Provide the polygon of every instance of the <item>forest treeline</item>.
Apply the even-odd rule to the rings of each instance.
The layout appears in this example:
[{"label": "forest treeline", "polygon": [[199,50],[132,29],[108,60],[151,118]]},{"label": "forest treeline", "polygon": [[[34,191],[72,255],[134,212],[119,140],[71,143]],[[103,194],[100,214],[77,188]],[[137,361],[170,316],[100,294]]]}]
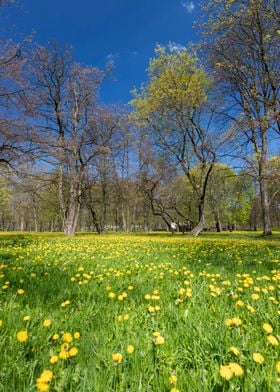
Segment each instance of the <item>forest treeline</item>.
[{"label": "forest treeline", "polygon": [[[64,231],[65,235],[73,235],[77,230],[103,232],[107,230],[137,231],[160,230],[178,230],[197,235],[205,228],[219,231],[240,228],[255,230],[262,227],[264,235],[272,235],[272,227],[280,227],[280,159],[279,155],[280,115],[280,2],[269,0],[212,0],[201,2],[201,19],[197,23],[200,41],[182,48],[171,43],[165,47],[158,44],[147,71],[147,81],[132,91],[131,101],[126,106],[102,104],[99,94],[104,82],[108,83],[115,70],[111,62],[103,70],[92,65],[86,66],[75,61],[70,48],[51,42],[42,47],[29,37],[19,42],[2,38],[0,46],[0,230]],[[1,14],[5,12],[7,2],[0,2]]]}]

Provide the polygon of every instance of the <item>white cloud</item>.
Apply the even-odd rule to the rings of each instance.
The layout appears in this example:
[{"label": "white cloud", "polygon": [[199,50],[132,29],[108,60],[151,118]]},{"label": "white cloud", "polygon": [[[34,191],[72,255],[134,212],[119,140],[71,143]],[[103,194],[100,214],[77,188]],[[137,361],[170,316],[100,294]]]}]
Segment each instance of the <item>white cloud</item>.
[{"label": "white cloud", "polygon": [[110,64],[115,64],[117,58],[119,58],[119,54],[117,53],[109,53],[106,57],[107,62]]},{"label": "white cloud", "polygon": [[184,49],[184,46],[178,43],[174,42],[170,42],[169,47],[170,51],[179,51]]},{"label": "white cloud", "polygon": [[194,11],[195,7],[194,2],[192,1],[188,2],[183,2],[182,5],[185,10],[189,13],[192,13]]}]

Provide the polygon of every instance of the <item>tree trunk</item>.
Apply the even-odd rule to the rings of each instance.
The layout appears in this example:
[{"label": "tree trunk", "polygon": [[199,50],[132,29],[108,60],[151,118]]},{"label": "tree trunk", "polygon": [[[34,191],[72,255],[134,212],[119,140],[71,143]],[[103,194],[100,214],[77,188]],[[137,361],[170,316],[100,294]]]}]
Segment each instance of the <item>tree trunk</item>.
[{"label": "tree trunk", "polygon": [[199,233],[203,230],[205,221],[204,206],[205,208],[204,202],[205,201],[201,199],[199,202],[198,208],[199,212],[199,220],[198,224],[194,227],[190,233],[191,235],[195,236],[195,237],[199,235]]},{"label": "tree trunk", "polygon": [[73,236],[75,233],[76,228],[80,210],[80,206],[81,202],[80,201],[81,191],[80,187],[82,185],[79,183],[79,179],[77,179],[78,182],[74,184],[71,184],[69,204],[66,217],[64,223],[64,234],[67,236]]},{"label": "tree trunk", "polygon": [[218,211],[215,215],[216,224],[216,228],[217,232],[222,232],[222,226],[219,213]]},{"label": "tree trunk", "polygon": [[91,212],[92,220],[98,234],[101,234],[102,230],[101,231],[101,227],[98,221],[96,212],[95,211],[92,207],[93,206],[89,206],[90,212]]},{"label": "tree trunk", "polygon": [[268,236],[272,235],[272,231],[270,219],[269,203],[268,198],[267,185],[266,181],[262,178],[260,178],[260,187],[261,205],[263,221],[263,234],[264,236]]}]

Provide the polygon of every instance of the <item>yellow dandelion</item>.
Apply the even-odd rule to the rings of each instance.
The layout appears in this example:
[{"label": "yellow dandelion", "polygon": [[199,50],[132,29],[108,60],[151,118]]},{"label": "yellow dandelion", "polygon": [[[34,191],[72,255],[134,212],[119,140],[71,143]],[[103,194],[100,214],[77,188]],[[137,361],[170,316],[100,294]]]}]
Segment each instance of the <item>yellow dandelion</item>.
[{"label": "yellow dandelion", "polygon": [[49,390],[49,384],[45,382],[41,381],[41,380],[39,377],[36,382],[36,386],[38,391],[41,392],[48,392]]},{"label": "yellow dandelion", "polygon": [[172,384],[176,384],[177,380],[177,376],[175,374],[171,374],[169,378],[169,383]]},{"label": "yellow dandelion", "polygon": [[157,345],[161,345],[165,343],[165,341],[164,337],[160,336],[157,336],[155,340],[155,344]]},{"label": "yellow dandelion", "polygon": [[240,352],[238,348],[233,346],[231,347],[230,347],[229,351],[233,353],[234,355],[239,356],[240,354]]},{"label": "yellow dandelion", "polygon": [[50,370],[44,370],[41,375],[40,378],[41,381],[44,382],[50,382],[52,380],[53,376],[53,372]]},{"label": "yellow dandelion", "polygon": [[271,334],[273,331],[273,329],[271,325],[267,323],[264,323],[262,326],[263,331],[269,334]]},{"label": "yellow dandelion", "polygon": [[133,345],[129,345],[127,348],[127,352],[130,354],[132,354],[134,351],[134,346]]},{"label": "yellow dandelion", "polygon": [[74,336],[74,339],[79,339],[80,337],[80,333],[79,332],[75,332],[73,336]]},{"label": "yellow dandelion", "polygon": [[226,365],[221,365],[219,371],[220,374],[222,378],[223,378],[227,380],[229,380],[233,377],[233,373],[230,367]]},{"label": "yellow dandelion", "polygon": [[280,372],[280,361],[277,361],[275,366],[276,368],[276,370],[279,374]]},{"label": "yellow dandelion", "polygon": [[119,364],[122,362],[122,358],[123,358],[121,353],[115,353],[113,354],[112,355],[112,359],[114,363]]},{"label": "yellow dandelion", "polygon": [[63,351],[60,351],[59,356],[59,358],[63,360],[67,360],[69,357],[69,352],[65,350],[61,350]]},{"label": "yellow dandelion", "polygon": [[28,332],[26,331],[19,331],[16,336],[18,341],[21,342],[26,342],[28,339]]},{"label": "yellow dandelion", "polygon": [[78,353],[78,349],[76,347],[72,347],[69,351],[70,358],[71,357],[73,357],[77,355]]},{"label": "yellow dandelion", "polygon": [[243,376],[244,372],[242,368],[239,364],[235,363],[229,363],[229,365],[227,366],[229,366],[231,370],[234,375],[240,377],[238,376]]},{"label": "yellow dandelion", "polygon": [[58,356],[57,355],[53,355],[50,359],[50,363],[52,364],[56,364],[54,363],[58,362]]},{"label": "yellow dandelion", "polygon": [[27,315],[23,317],[23,321],[29,321],[30,320],[30,316]]},{"label": "yellow dandelion", "polygon": [[278,346],[279,344],[278,340],[275,336],[271,335],[268,335],[267,338],[268,342],[274,346]]},{"label": "yellow dandelion", "polygon": [[256,363],[261,364],[265,363],[264,362],[264,356],[263,358],[262,354],[258,353],[253,353],[253,359]]},{"label": "yellow dandelion", "polygon": [[25,291],[22,289],[18,289],[17,292],[19,295],[23,295]]},{"label": "yellow dandelion", "polygon": [[62,337],[63,341],[63,342],[67,343],[71,343],[73,341],[73,337],[72,337],[71,333],[67,332],[65,333],[64,333]]},{"label": "yellow dandelion", "polygon": [[45,319],[43,322],[43,326],[45,327],[49,327],[52,323],[53,322],[49,319]]}]

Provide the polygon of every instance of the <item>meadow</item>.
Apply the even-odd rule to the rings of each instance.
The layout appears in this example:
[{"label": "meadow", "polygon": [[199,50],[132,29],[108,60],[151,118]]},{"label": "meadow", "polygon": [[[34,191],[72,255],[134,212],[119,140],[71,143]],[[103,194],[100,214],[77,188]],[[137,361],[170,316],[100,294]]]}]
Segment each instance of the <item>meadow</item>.
[{"label": "meadow", "polygon": [[280,391],[280,325],[279,321],[280,235],[276,234],[272,239],[262,239],[259,233],[245,233],[203,234],[198,238],[161,233],[143,234],[107,234],[100,236],[93,234],[79,234],[72,238],[65,238],[59,234],[0,233],[0,392],[48,391],[132,392],[247,391]]}]

